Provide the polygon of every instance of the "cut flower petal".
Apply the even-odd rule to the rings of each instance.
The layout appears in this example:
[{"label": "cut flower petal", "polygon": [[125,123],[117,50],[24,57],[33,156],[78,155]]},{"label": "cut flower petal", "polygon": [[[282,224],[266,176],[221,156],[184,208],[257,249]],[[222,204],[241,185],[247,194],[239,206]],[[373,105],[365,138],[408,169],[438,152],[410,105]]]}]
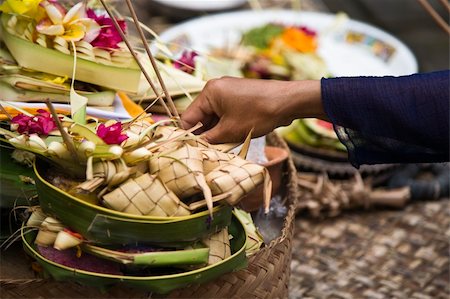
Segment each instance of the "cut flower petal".
[{"label": "cut flower petal", "polygon": [[112,125],[108,126],[107,126],[103,123],[98,126],[97,131],[97,135],[106,143],[111,145],[112,144],[120,144],[128,138],[127,134],[122,134],[122,126],[121,122],[117,122]]},{"label": "cut flower petal", "polygon": [[[88,17],[96,21],[100,25],[101,29],[98,36],[93,40],[91,44],[95,47],[107,49],[114,49],[119,48],[118,44],[123,41],[119,33],[114,26],[112,19],[108,17],[103,15],[97,16],[93,10],[89,9],[88,8],[87,13]],[[117,20],[118,24],[124,33],[126,30],[126,24],[124,20]]]}]

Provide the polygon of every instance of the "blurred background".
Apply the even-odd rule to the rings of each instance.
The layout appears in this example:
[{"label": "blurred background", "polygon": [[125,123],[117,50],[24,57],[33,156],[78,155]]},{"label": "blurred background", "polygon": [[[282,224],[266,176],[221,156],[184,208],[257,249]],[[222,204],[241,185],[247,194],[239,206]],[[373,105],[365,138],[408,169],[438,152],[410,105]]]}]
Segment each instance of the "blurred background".
[{"label": "blurred background", "polygon": [[[405,0],[380,0],[376,1],[368,0],[303,0],[299,1],[281,0],[262,0],[257,1],[262,8],[291,8],[293,2],[298,3],[300,9],[333,13],[344,12],[352,19],[369,23],[392,34],[405,43],[413,52],[419,62],[419,70],[424,72],[445,69],[449,67],[449,41],[447,33],[443,30],[439,26],[417,1]],[[158,33],[177,23],[198,16],[214,13],[214,11],[177,9],[169,5],[165,2],[186,2],[184,1],[157,1],[139,0],[135,3],[141,8],[137,11],[141,20],[146,20],[146,24]],[[449,23],[449,14],[445,7],[441,4],[441,0],[430,0],[430,4],[445,21]],[[252,1],[234,1],[237,7],[232,6],[231,10],[250,9]]]},{"label": "blurred background", "polygon": [[[321,0],[331,12],[345,11],[352,19],[360,20],[374,25],[392,34],[404,42],[414,52],[419,64],[419,70],[425,72],[446,69],[449,67],[449,41],[448,34],[440,28],[430,15],[425,11],[418,1],[404,0],[397,0],[393,1],[385,0],[374,1],[368,0],[355,0],[351,1],[341,0]],[[449,14],[439,0],[428,1],[444,19],[449,23]]]}]

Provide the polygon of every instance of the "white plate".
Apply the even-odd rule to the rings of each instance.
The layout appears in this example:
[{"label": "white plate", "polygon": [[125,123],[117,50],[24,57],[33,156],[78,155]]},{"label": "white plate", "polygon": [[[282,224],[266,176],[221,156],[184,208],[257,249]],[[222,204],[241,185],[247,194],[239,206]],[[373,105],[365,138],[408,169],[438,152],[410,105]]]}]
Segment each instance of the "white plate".
[{"label": "white plate", "polygon": [[168,6],[181,9],[199,11],[213,11],[229,9],[241,6],[248,0],[152,0],[155,2]]},{"label": "white plate", "polygon": [[[205,53],[214,48],[228,47],[239,43],[242,33],[252,28],[272,22],[288,25],[299,25],[311,28],[319,33],[319,44],[318,53],[325,61],[331,74],[335,76],[353,76],[370,75],[374,76],[391,75],[397,76],[415,73],[418,69],[416,60],[413,54],[403,43],[393,36],[373,26],[350,19],[340,23],[336,15],[312,12],[299,12],[284,10],[265,10],[263,11],[243,11],[211,15],[195,19],[179,24],[162,33],[160,38],[164,41],[181,44],[186,47]],[[353,37],[353,43],[348,39]]]}]

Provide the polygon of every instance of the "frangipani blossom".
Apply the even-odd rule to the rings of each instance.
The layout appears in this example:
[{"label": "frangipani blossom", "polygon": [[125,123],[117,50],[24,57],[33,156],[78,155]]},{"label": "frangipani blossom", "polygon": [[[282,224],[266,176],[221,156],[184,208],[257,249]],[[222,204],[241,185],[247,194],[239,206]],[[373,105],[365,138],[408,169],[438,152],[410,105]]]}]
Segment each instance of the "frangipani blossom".
[{"label": "frangipani blossom", "polygon": [[81,2],[76,4],[67,12],[64,7],[55,0],[46,0],[40,3],[45,10],[48,17],[41,20],[36,27],[36,30],[40,33],[52,36],[59,36],[68,41],[78,41],[83,40],[89,43],[93,41],[99,34],[101,29],[100,25],[92,19],[87,16],[85,5]]},{"label": "frangipani blossom", "polygon": [[0,6],[0,12],[16,14],[33,18],[39,20],[44,14],[44,10],[39,5],[42,0],[5,0]]},{"label": "frangipani blossom", "polygon": [[121,122],[117,122],[109,126],[107,126],[103,123],[98,126],[97,130],[97,134],[105,143],[110,145],[113,144],[120,144],[128,138],[127,134],[122,134],[122,126]]}]

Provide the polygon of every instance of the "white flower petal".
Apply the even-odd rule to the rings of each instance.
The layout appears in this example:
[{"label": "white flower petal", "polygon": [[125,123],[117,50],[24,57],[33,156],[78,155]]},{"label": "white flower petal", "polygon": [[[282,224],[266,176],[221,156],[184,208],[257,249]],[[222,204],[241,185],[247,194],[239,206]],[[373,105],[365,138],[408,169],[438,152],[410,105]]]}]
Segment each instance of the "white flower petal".
[{"label": "white flower petal", "polygon": [[83,40],[89,43],[90,43],[97,38],[100,33],[101,29],[101,27],[98,23],[91,19],[87,18],[85,19],[80,20],[85,27],[85,36]]},{"label": "white flower petal", "polygon": [[37,26],[36,25],[36,30],[40,33],[47,35],[53,36],[57,36],[63,34],[65,31],[64,26],[60,24],[54,25],[48,25],[42,24]]},{"label": "white flower petal", "polygon": [[62,11],[57,7],[56,6],[51,4],[47,4],[46,6],[45,4],[45,9],[48,16],[54,25],[55,24],[62,24],[63,22],[64,15]]},{"label": "white flower petal", "polygon": [[84,4],[81,2],[79,2],[70,9],[64,17],[63,22],[64,23],[66,24],[72,22],[77,19],[84,18],[86,15]]}]

